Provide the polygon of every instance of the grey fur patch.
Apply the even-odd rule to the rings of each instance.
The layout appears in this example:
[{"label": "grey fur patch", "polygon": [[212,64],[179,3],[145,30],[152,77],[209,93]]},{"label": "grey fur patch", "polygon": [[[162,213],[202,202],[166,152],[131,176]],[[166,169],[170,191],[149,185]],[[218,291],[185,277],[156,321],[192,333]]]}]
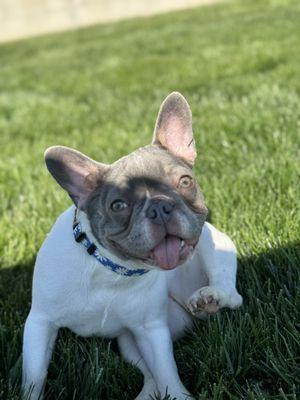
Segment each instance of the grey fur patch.
[{"label": "grey fur patch", "polygon": [[[199,237],[207,212],[202,194],[198,185],[194,179],[194,187],[184,192],[180,191],[177,186],[180,177],[187,175],[194,177],[190,166],[158,146],[150,145],[139,149],[114,163],[107,174],[103,185],[94,191],[87,204],[87,212],[93,233],[101,242],[113,252],[124,258],[142,258],[162,240],[168,233],[187,240],[195,240]],[[153,224],[146,215],[146,210],[150,200],[153,196],[161,196],[172,201],[175,205],[172,217],[165,226]],[[113,201],[118,199],[123,200],[129,205],[127,209],[118,213],[113,212],[110,207]]]}]

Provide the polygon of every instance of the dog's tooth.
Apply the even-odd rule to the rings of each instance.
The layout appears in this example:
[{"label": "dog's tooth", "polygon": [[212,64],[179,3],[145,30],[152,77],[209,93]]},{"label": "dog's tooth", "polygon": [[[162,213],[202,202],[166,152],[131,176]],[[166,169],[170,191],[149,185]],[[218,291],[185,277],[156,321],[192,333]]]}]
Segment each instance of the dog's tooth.
[{"label": "dog's tooth", "polygon": [[181,250],[183,247],[184,247],[185,243],[183,239],[182,238],[180,245]]}]

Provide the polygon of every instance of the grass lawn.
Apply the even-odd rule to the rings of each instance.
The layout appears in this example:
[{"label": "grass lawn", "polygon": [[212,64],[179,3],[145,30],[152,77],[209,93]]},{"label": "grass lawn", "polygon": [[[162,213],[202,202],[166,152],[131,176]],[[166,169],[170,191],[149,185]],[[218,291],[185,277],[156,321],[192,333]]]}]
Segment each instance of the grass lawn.
[{"label": "grass lawn", "polygon": [[[300,238],[300,5],[298,1],[247,1],[222,4],[144,19],[140,19],[48,36],[0,46],[0,384],[0,399],[19,399],[22,330],[30,305],[33,264],[38,249],[56,218],[71,202],[46,171],[42,154],[49,145],[61,144],[77,148],[100,161],[110,162],[150,141],[158,107],[165,96],[172,90],[179,90],[187,97],[192,107],[198,152],[196,171],[215,225],[232,236],[239,250],[239,289],[244,297],[244,306],[236,312],[223,311],[205,323],[199,322],[189,334],[175,346],[176,357],[183,382],[198,399],[300,399]],[[125,363],[113,349],[113,343],[97,338],[81,339],[66,330],[61,332],[50,367],[46,390],[48,399],[93,399],[132,400],[141,388],[142,378],[135,368]]]}]

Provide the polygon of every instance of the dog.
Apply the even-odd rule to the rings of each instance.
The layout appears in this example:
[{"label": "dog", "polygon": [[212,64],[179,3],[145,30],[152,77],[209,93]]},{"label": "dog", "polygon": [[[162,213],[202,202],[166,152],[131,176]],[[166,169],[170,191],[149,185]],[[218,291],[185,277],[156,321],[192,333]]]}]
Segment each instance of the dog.
[{"label": "dog", "polygon": [[24,327],[22,390],[32,400],[42,398],[48,367],[59,327],[66,327],[81,336],[97,335],[117,339],[120,352],[127,361],[137,366],[144,375],[144,385],[136,400],[148,400],[153,396],[164,396],[166,392],[178,400],[192,399],[191,395],[181,382],[173,355],[172,342],[182,336],[193,323],[193,317],[204,318],[224,307],[235,309],[242,305],[242,298],[236,288],[237,259],[235,246],[229,237],[206,222],[207,211],[202,193],[193,173],[196,151],[192,128],[192,113],[186,100],[179,92],[173,92],[162,103],[156,122],[152,144],[138,149],[110,165],[97,162],[75,150],[60,146],[51,147],[45,153],[45,161],[48,169],[60,186],[67,191],[74,204],[58,218],[38,253],[33,276],[32,305]]}]

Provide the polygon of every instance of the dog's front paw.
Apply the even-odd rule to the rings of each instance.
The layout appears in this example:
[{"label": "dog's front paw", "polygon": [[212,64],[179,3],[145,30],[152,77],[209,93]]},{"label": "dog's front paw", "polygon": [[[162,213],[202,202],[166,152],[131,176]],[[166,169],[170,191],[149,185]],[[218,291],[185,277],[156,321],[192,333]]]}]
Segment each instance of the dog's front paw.
[{"label": "dog's front paw", "polygon": [[206,286],[201,288],[194,292],[187,302],[187,306],[190,311],[195,315],[201,312],[205,312],[209,314],[214,314],[219,311],[220,305],[219,306],[220,299],[220,295],[219,291],[215,288],[211,286]]},{"label": "dog's front paw", "polygon": [[212,286],[206,286],[201,288],[194,292],[187,302],[187,306],[191,313],[195,315],[204,312],[208,314],[214,314],[218,312],[220,308],[224,307],[237,308],[242,304],[242,297],[238,294],[236,290],[228,293],[219,288]]}]

